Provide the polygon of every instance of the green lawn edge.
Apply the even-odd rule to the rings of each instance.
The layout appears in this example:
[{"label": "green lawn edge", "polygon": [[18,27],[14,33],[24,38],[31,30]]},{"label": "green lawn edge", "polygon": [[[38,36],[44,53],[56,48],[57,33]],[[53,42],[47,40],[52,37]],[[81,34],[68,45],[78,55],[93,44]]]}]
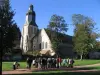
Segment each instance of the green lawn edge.
[{"label": "green lawn edge", "polygon": [[[74,66],[80,66],[89,65],[96,64],[100,63],[100,60],[75,60]],[[13,63],[14,62],[2,62],[2,71],[8,71],[13,70],[13,65],[12,67]],[[20,63],[20,67],[21,69],[25,69],[26,67],[26,62],[18,62]],[[100,69],[100,67],[97,66],[93,68]]]}]

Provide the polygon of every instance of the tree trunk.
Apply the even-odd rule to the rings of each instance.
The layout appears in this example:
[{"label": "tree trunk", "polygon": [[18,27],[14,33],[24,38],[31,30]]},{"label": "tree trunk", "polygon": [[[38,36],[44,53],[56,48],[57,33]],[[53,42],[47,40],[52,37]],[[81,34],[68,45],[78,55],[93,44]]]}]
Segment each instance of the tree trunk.
[{"label": "tree trunk", "polygon": [[84,59],[83,58],[83,54],[80,55],[80,60]]}]

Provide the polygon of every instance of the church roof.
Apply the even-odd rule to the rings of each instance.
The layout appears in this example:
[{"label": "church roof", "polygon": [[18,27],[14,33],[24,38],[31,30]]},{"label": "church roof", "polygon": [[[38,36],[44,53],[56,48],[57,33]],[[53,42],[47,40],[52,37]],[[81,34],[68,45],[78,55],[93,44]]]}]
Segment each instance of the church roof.
[{"label": "church roof", "polygon": [[[58,39],[61,39],[62,43],[73,44],[72,40],[72,36],[60,33],[58,33]],[[44,29],[46,32],[50,40],[52,40],[52,39],[51,35],[53,35],[53,38],[55,38],[54,34],[53,33],[53,32],[48,29]],[[33,39],[38,36],[41,31],[41,30],[42,29],[38,30],[37,34],[31,39]],[[52,34],[51,34],[51,33],[52,33]]]},{"label": "church roof", "polygon": [[27,13],[25,14],[28,15],[32,15],[32,19],[29,23],[29,25],[32,25],[38,27],[35,21],[35,17],[36,15],[34,10],[33,9],[33,5],[31,4]]},{"label": "church roof", "polygon": [[31,15],[29,14],[35,15],[35,12],[33,10],[33,5],[31,4],[27,13],[25,14],[27,15]]},{"label": "church roof", "polygon": [[[63,34],[62,33],[58,33],[58,37],[56,38],[61,39],[62,43],[68,43],[68,44],[73,44],[73,42],[72,42],[72,36],[69,35]],[[45,29],[45,30],[49,38],[50,38],[50,41],[52,39],[51,35],[53,36],[53,38],[55,38],[55,34],[53,34],[54,33],[54,31],[51,31],[49,29]],[[52,33],[52,34],[51,34]]]}]

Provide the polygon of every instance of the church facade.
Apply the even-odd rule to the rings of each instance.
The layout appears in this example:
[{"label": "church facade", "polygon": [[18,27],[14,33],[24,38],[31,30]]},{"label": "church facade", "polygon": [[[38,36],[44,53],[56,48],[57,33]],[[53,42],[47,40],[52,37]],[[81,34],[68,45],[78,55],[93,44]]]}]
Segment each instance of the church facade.
[{"label": "church facade", "polygon": [[30,5],[28,12],[26,14],[26,18],[25,23],[22,29],[21,39],[20,46],[20,47],[23,51],[25,53],[30,50],[31,51],[40,50],[40,52],[44,51],[46,51],[44,52],[49,51],[49,52],[52,57],[55,53],[52,48],[51,45],[52,47],[50,39],[45,30],[46,29],[39,29],[37,24],[36,23],[35,19],[36,17],[35,11],[34,10],[33,5]]}]

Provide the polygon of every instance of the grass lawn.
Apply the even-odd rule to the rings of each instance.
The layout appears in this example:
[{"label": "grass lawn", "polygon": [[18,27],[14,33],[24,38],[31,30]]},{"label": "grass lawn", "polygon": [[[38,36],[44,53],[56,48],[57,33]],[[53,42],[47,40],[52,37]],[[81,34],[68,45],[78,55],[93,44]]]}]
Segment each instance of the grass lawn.
[{"label": "grass lawn", "polygon": [[[100,63],[100,60],[81,60],[83,61],[79,60],[75,60],[74,66],[87,65]],[[12,64],[13,66],[13,62],[3,62],[2,65],[2,71],[6,71],[11,70],[13,69]],[[21,69],[26,68],[26,62],[18,62],[20,63],[20,67]],[[93,69],[100,69],[100,66],[95,66],[97,67],[93,67]]]},{"label": "grass lawn", "polygon": [[[13,65],[12,67],[13,63],[14,62],[3,62],[2,65],[2,70],[4,71],[8,71],[13,69]],[[22,69],[26,68],[26,62],[19,62],[20,66],[21,70]]]},{"label": "grass lawn", "polygon": [[74,66],[79,66],[88,65],[100,63],[100,60],[75,60]]}]

